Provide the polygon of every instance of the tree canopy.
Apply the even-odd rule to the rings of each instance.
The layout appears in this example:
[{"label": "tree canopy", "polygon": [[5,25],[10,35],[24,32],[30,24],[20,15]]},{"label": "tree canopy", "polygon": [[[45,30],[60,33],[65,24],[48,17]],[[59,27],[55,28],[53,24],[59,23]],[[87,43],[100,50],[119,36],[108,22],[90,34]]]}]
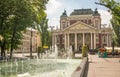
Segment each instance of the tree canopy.
[{"label": "tree canopy", "polygon": [[3,40],[0,40],[1,54],[3,57],[5,53],[6,48],[11,50],[11,55],[12,57],[12,53],[13,49],[16,49],[21,43],[22,35],[22,31],[23,31],[27,30],[25,29],[29,27],[35,27],[34,22],[38,23],[42,21],[40,20],[47,15],[46,14],[44,11],[46,8],[45,9],[45,4],[46,4],[48,0],[0,0],[0,34],[3,38]]},{"label": "tree canopy", "polygon": [[51,39],[50,34],[50,32],[48,30],[48,20],[45,16],[37,26],[37,30],[39,31],[41,38],[41,48],[43,48],[43,46],[50,46]]}]

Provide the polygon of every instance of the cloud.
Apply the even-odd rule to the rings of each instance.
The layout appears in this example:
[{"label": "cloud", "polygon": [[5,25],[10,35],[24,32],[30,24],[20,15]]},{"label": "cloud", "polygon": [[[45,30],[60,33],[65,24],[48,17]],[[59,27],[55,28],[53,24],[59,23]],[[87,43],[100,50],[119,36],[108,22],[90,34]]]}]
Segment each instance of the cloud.
[{"label": "cloud", "polygon": [[110,25],[110,20],[112,17],[112,15],[108,12],[104,10],[98,10],[98,12],[99,12],[101,16],[101,21],[102,19],[101,24],[107,24],[107,26]]},{"label": "cloud", "polygon": [[62,7],[62,3],[60,1],[56,0],[49,0],[48,5],[47,3],[47,8],[46,13],[48,14],[52,14],[56,13],[58,9]]},{"label": "cloud", "polygon": [[48,22],[49,26],[54,26],[55,30],[58,26],[59,28],[59,20],[56,18],[51,18]]}]

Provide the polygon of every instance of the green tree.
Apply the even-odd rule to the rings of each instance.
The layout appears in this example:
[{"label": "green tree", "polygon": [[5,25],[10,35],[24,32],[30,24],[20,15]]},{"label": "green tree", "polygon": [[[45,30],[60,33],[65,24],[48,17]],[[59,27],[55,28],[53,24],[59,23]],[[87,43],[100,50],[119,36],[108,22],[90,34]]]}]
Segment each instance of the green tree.
[{"label": "green tree", "polygon": [[117,20],[113,17],[111,21],[112,25],[114,30],[115,36],[113,37],[116,45],[119,46],[120,46],[120,28],[119,21]]},{"label": "green tree", "polygon": [[44,11],[45,9],[45,4],[46,4],[48,0],[34,0],[34,3],[33,0],[0,0],[0,34],[4,39],[0,41],[1,52],[1,56],[4,56],[5,52],[6,49],[10,49],[10,56],[12,59],[12,55],[13,49],[19,48],[18,47],[21,43],[22,35],[22,31],[25,31],[27,27],[31,27],[32,25],[32,28],[34,24],[32,23],[36,22],[37,23],[41,21],[42,17],[44,17],[46,15]]},{"label": "green tree", "polygon": [[[34,11],[35,16],[35,20],[33,24],[32,28],[36,29],[36,25],[40,23],[41,21],[42,23],[42,19],[46,16],[46,14],[44,10],[46,9],[45,4],[47,4],[48,0],[31,0],[30,2],[32,7]],[[30,48],[30,58],[32,58],[32,48]],[[32,31],[31,33],[31,40],[32,38]],[[32,39],[31,41],[31,47],[32,45]],[[38,55],[39,55],[39,54],[38,53]]]},{"label": "green tree", "polygon": [[47,35],[47,39],[46,37],[47,43],[47,45],[50,47],[52,45],[52,41],[50,40],[52,40],[52,36],[51,31],[48,30]]},{"label": "green tree", "polygon": [[48,19],[46,19],[46,15],[37,26],[37,30],[39,31],[41,38],[41,50],[43,50],[43,46],[48,45],[46,46],[51,45],[49,43],[50,39],[48,38],[50,38],[50,34],[48,30]]},{"label": "green tree", "polygon": [[[21,44],[22,35],[22,31],[26,30],[26,28],[32,26],[31,24],[32,24],[34,20],[32,19],[34,19],[33,14],[34,16],[34,12],[32,11],[30,6],[26,1],[22,0],[23,1],[20,0],[19,3],[16,4],[16,7],[17,9],[15,13],[13,18],[11,19],[11,23],[12,23],[10,28],[11,30],[11,38],[10,43],[11,41],[10,46],[11,44],[10,49],[10,58],[12,58],[12,53],[14,48],[15,49],[19,47],[17,46]],[[23,5],[22,6],[22,7],[19,6]]]},{"label": "green tree", "polygon": [[116,45],[120,46],[120,2],[119,2],[115,0],[100,0],[99,3],[95,3],[103,6],[106,6],[104,7],[108,8],[112,15],[111,23],[114,31],[115,32],[114,39],[115,43],[116,41]]}]

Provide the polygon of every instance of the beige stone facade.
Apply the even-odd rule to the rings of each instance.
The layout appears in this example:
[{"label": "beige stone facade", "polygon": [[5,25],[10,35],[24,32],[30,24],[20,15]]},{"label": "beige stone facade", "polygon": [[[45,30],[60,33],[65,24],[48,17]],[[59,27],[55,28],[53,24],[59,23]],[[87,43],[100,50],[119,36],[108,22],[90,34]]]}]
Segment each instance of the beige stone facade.
[{"label": "beige stone facade", "polygon": [[[31,33],[32,33],[32,52],[37,52],[37,50],[40,45],[40,36],[38,32],[38,31],[31,29],[33,30],[30,29],[28,29],[24,32],[23,33],[22,45],[20,45],[18,49],[14,51],[17,52],[25,52],[23,53],[28,52],[30,52],[30,49],[31,45],[30,47],[31,43]],[[31,31],[32,31],[32,32],[31,32]]]},{"label": "beige stone facade", "polygon": [[60,18],[60,29],[54,30],[52,36],[52,42],[53,46],[56,45],[57,45],[59,49],[63,48],[66,49],[70,47],[71,45],[74,51],[79,50],[80,50],[80,49],[83,45],[87,45],[89,48],[90,49],[94,49],[98,47],[102,47],[105,46],[110,47],[111,45],[111,41],[112,31],[110,27],[102,27],[100,15],[97,10],[96,8],[95,11],[94,11],[90,9],[77,9],[73,11],[70,15],[71,16],[67,16],[67,15],[66,11],[64,11]]}]

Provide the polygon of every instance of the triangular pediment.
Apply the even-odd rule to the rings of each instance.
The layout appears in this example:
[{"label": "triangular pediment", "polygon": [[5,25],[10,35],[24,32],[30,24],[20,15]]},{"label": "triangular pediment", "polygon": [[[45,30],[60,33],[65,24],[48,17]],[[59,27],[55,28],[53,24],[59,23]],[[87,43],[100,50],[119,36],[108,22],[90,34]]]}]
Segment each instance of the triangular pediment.
[{"label": "triangular pediment", "polygon": [[64,30],[85,30],[96,29],[90,25],[86,24],[82,22],[79,21],[73,24]]},{"label": "triangular pediment", "polygon": [[82,24],[77,24],[77,25],[70,27],[69,30],[78,29],[90,29],[90,28]]}]

